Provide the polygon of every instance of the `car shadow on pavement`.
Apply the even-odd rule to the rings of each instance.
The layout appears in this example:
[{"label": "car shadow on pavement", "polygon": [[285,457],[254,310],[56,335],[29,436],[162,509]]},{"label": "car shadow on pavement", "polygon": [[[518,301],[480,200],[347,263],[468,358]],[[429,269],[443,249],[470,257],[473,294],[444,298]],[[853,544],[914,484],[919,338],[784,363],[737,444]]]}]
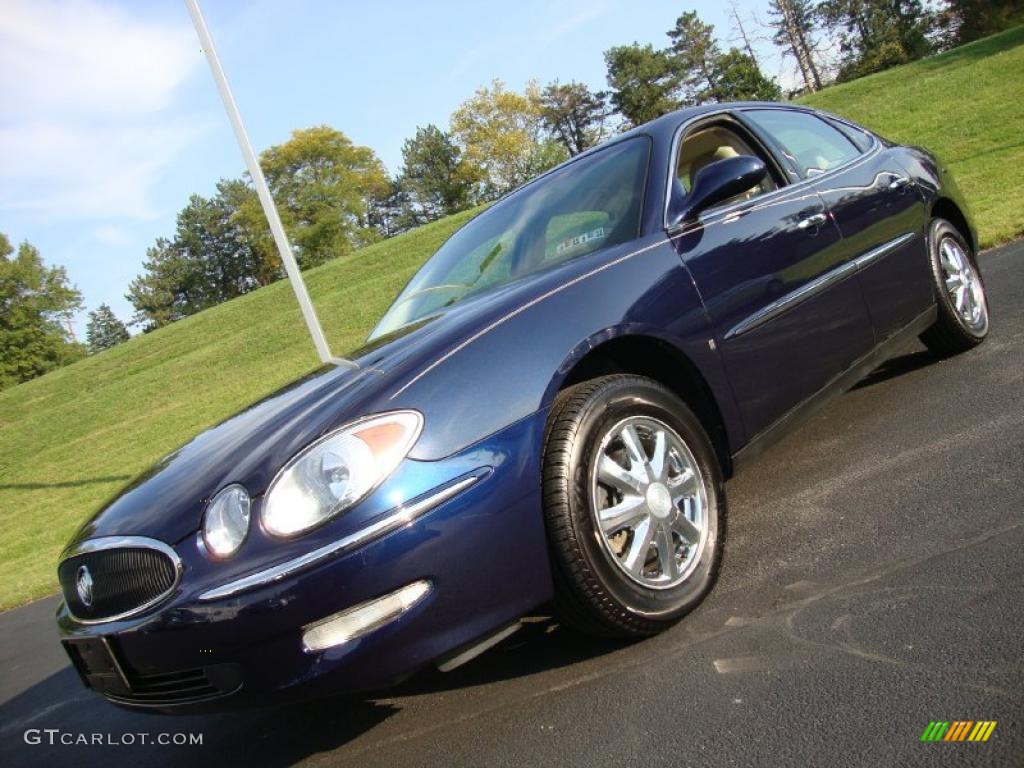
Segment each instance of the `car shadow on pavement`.
[{"label": "car shadow on pavement", "polygon": [[[84,689],[76,673],[68,666],[0,706],[0,764],[8,766],[55,764],[74,764],[78,766],[110,766],[126,759],[150,766],[179,765],[186,763],[193,768],[251,763],[268,766],[289,766],[317,753],[333,750],[380,724],[398,710],[394,706],[349,698],[338,698],[209,715],[164,716],[124,710],[110,704]],[[172,738],[175,734],[201,735],[201,744],[158,744],[159,737]],[[60,729],[52,737],[45,729]],[[100,744],[86,743],[98,737]]]},{"label": "car shadow on pavement", "polygon": [[[192,768],[249,762],[270,766],[288,766],[321,752],[330,752],[374,729],[402,708],[397,699],[490,684],[574,664],[624,648],[628,643],[590,639],[561,627],[546,616],[526,620],[521,630],[484,654],[447,674],[428,668],[398,686],[363,697],[343,696],[218,714],[165,716],[119,709],[85,689],[70,665],[0,703],[0,765],[12,766],[45,764],[73,761],[78,767],[106,766],[129,757],[154,766],[177,765],[187,761]],[[202,745],[141,744],[141,738],[154,742],[162,734],[202,734]],[[80,734],[91,740],[96,733],[111,744],[60,743],[60,739],[78,739]],[[60,729],[52,744],[45,729]]]},{"label": "car shadow on pavement", "polygon": [[857,390],[869,387],[901,376],[929,366],[942,360],[928,349],[922,349],[894,357],[887,360],[851,388]]},{"label": "car shadow on pavement", "polygon": [[595,638],[581,634],[560,625],[552,618],[537,616],[526,620],[520,630],[500,644],[455,670],[443,673],[433,668],[423,670],[405,682],[386,692],[389,697],[434,693],[491,684],[553,669],[566,667],[622,649],[632,644],[628,641]]}]

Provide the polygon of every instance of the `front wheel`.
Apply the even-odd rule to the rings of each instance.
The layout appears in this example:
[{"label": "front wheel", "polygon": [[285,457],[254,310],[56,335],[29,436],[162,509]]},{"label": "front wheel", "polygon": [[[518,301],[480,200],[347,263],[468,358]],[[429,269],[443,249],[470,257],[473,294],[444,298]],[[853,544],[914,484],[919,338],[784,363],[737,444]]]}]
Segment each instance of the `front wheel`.
[{"label": "front wheel", "polygon": [[661,632],[695,607],[712,586],[721,558],[724,535],[724,495],[721,471],[713,448],[699,420],[681,400],[654,380],[632,375],[610,375],[585,382],[561,392],[552,409],[545,444],[543,472],[544,509],[552,554],[558,612],[563,621],[589,634],[620,637],[641,637]]},{"label": "front wheel", "polygon": [[922,342],[933,352],[942,356],[950,356],[973,348],[984,340],[989,330],[989,314],[985,289],[976,260],[964,238],[951,223],[942,219],[936,219],[931,224],[928,240],[931,269],[935,287],[938,316],[934,325],[921,335]]}]

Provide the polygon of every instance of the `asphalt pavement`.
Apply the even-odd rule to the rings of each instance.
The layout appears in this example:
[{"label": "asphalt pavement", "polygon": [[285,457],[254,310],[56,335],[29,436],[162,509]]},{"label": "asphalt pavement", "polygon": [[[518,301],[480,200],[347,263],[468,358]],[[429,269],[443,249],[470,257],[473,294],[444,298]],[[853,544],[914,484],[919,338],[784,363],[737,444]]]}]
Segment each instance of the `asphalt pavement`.
[{"label": "asphalt pavement", "polygon": [[[540,618],[497,648],[451,674],[425,673],[381,698],[356,701],[340,698],[277,708],[201,717],[165,717],[120,711],[83,688],[55,638],[53,597],[0,616],[0,765],[161,765],[290,764],[384,766],[641,766],[1024,765],[1024,240],[982,255],[994,330],[979,349],[950,360],[937,360],[918,345],[888,362],[729,482],[729,529],[723,570],[717,587],[701,607],[668,633],[636,644],[594,642]],[[920,742],[923,730],[935,720],[995,720],[996,726],[987,743]],[[169,746],[153,743],[181,733],[202,736],[202,745]]]}]

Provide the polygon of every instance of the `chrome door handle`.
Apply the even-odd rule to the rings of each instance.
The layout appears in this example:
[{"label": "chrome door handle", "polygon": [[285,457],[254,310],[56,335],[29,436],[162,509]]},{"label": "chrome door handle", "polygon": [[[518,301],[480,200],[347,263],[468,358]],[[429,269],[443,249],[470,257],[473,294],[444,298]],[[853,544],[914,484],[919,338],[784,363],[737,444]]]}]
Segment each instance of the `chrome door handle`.
[{"label": "chrome door handle", "polygon": [[888,186],[890,190],[896,190],[901,188],[909,184],[911,182],[908,178],[900,176],[894,176],[890,182]]},{"label": "chrome door handle", "polygon": [[814,227],[818,227],[826,222],[827,218],[826,214],[822,213],[817,213],[801,220],[797,225],[799,229],[804,230]]}]

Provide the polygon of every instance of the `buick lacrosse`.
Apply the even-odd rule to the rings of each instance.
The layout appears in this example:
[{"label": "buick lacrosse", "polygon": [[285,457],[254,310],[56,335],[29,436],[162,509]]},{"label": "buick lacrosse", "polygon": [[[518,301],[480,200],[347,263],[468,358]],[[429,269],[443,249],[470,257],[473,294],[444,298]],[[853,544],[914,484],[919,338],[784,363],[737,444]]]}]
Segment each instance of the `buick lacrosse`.
[{"label": "buick lacrosse", "polygon": [[989,317],[969,213],[946,167],[925,150],[896,144],[822,111],[765,103],[706,105],[669,114],[579,155],[502,199],[455,232],[409,281],[348,366],[324,368],[196,437],[150,470],[85,524],[62,555],[57,570],[64,598],[57,615],[60,637],[85,684],[119,705],[172,712],[227,707],[280,698],[379,689],[429,666],[453,669],[516,630],[522,617],[551,605],[563,623],[600,636],[643,637],[665,630],[694,607],[713,585],[725,542],[725,480],[828,396],[842,391],[911,339],[919,338],[939,356],[966,351],[987,337]]}]

